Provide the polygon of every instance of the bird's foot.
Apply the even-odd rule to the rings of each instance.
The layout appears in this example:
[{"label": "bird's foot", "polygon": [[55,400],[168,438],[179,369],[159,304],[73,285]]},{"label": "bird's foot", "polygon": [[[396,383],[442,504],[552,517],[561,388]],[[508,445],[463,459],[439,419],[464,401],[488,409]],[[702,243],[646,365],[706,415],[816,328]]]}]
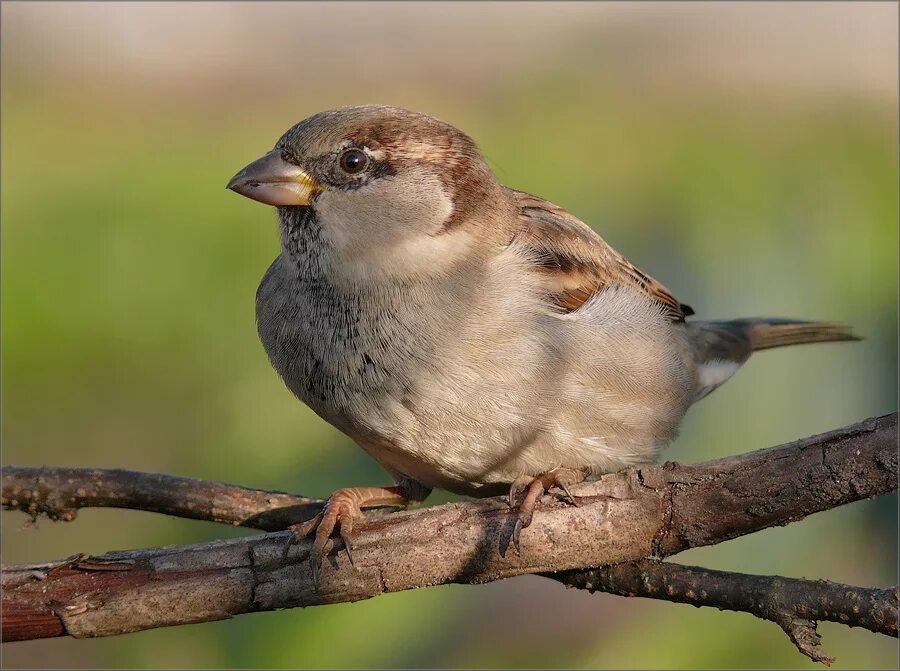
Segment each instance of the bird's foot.
[{"label": "bird's foot", "polygon": [[524,492],[524,496],[518,505],[516,521],[512,533],[512,540],[518,553],[520,551],[520,532],[531,524],[534,512],[538,506],[541,496],[553,487],[560,489],[565,495],[566,500],[573,505],[578,506],[578,502],[569,490],[570,486],[584,481],[588,474],[579,470],[564,468],[559,468],[538,476],[521,475],[512,483],[509,493],[509,502],[510,508],[516,509],[516,501]]},{"label": "bird's foot", "polygon": [[361,507],[366,506],[395,505],[407,505],[408,501],[400,487],[361,487],[340,489],[334,492],[327,501],[322,511],[313,519],[290,527],[296,541],[306,537],[315,529],[315,536],[309,556],[310,568],[315,588],[318,589],[318,577],[322,562],[327,553],[328,546],[332,533],[337,529],[349,562],[353,565],[351,536],[355,522],[364,517]]}]

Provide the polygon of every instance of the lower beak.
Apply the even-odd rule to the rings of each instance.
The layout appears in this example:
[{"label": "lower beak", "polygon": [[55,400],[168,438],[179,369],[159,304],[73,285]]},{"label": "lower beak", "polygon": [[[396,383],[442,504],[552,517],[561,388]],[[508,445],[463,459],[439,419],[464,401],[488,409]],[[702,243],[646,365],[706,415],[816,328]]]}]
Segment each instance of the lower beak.
[{"label": "lower beak", "polygon": [[276,149],[246,166],[231,179],[226,187],[239,194],[260,202],[277,207],[292,206],[308,206],[316,195],[323,190],[322,186],[305,171],[283,159],[280,150]]}]

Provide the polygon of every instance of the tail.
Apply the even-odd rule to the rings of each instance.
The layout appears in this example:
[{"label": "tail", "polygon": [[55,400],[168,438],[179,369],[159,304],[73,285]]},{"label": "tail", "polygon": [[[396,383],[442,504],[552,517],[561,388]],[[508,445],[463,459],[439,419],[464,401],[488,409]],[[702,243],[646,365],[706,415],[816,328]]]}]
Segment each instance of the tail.
[{"label": "tail", "polygon": [[701,399],[729,379],[754,351],[792,345],[822,342],[853,341],[861,340],[846,325],[835,323],[760,318],[724,321],[694,322],[687,324],[697,364],[698,383],[695,400]]},{"label": "tail", "polygon": [[823,322],[807,322],[784,319],[751,319],[728,322],[734,324],[742,324],[749,329],[752,346],[752,351],[792,345],[822,342],[857,341],[862,339],[852,332],[849,326],[843,324]]}]

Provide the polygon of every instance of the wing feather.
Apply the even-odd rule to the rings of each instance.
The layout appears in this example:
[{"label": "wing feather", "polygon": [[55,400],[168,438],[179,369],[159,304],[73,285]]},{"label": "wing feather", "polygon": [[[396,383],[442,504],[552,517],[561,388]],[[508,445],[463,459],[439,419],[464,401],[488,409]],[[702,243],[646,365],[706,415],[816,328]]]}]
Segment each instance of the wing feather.
[{"label": "wing feather", "polygon": [[524,192],[512,191],[519,208],[519,229],[510,244],[522,246],[544,277],[552,301],[567,313],[577,310],[594,295],[610,285],[624,284],[636,287],[661,306],[669,320],[682,323],[693,311],[689,306],[681,304],[666,287],[636,267],[611,247],[587,225],[560,207]]}]

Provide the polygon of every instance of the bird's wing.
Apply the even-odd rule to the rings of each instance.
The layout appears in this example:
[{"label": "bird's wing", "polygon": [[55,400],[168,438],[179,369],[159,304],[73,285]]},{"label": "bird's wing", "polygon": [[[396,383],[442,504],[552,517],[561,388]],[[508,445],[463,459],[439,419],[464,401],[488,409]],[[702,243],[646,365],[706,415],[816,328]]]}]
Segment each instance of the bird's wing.
[{"label": "bird's wing", "polygon": [[510,244],[523,249],[544,278],[552,301],[567,313],[578,309],[594,295],[608,286],[619,284],[633,286],[662,307],[666,316],[673,322],[681,322],[694,311],[688,306],[681,304],[663,285],[637,268],[612,248],[587,225],[558,206],[524,192],[512,191],[519,208],[519,227]]}]

